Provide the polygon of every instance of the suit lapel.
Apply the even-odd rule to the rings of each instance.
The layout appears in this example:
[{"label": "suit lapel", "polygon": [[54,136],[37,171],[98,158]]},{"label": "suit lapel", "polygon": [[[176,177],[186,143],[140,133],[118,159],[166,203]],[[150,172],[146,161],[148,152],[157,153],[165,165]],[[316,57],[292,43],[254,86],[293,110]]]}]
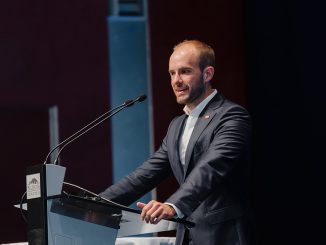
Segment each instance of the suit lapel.
[{"label": "suit lapel", "polygon": [[218,93],[217,95],[213,97],[213,98],[204,109],[200,115],[196,123],[188,144],[185,157],[184,176],[185,179],[193,151],[193,150],[197,141],[199,137],[216,114],[216,108],[220,107],[224,99],[222,95]]},{"label": "suit lapel", "polygon": [[178,178],[182,179],[184,175],[184,170],[181,163],[180,159],[179,150],[179,143],[181,135],[182,135],[185,122],[185,121],[187,117],[186,115],[183,115],[177,119],[173,128],[176,129],[172,132],[173,134],[173,147],[171,152],[173,152],[173,159],[172,163],[177,163],[174,167],[178,174],[176,174],[176,178]]}]

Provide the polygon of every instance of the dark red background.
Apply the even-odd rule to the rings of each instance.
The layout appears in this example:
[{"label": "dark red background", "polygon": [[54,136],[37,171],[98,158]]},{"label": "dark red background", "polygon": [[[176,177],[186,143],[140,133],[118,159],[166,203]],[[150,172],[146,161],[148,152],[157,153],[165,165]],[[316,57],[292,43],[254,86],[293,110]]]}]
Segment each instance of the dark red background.
[{"label": "dark red background", "polygon": [[[253,188],[254,211],[256,219],[258,244],[321,244],[318,234],[322,229],[319,207],[324,207],[319,199],[324,191],[325,182],[323,176],[323,130],[326,124],[321,116],[325,110],[325,97],[323,92],[324,70],[325,19],[322,2],[309,3],[305,1],[277,0],[273,1],[239,0],[154,0],[149,2],[149,22],[153,95],[155,147],[159,145],[166,131],[166,127],[173,116],[182,113],[181,107],[177,105],[170,87],[167,62],[173,46],[184,39],[198,39],[208,42],[217,52],[216,88],[229,98],[247,107],[251,113],[254,123]],[[30,165],[42,163],[48,150],[47,110],[50,106],[57,105],[59,109],[60,140],[64,139],[109,108],[109,86],[107,24],[108,5],[106,0],[62,0],[54,1],[32,0],[5,0],[0,3],[0,139],[1,156],[0,168],[1,202],[0,242],[26,241],[26,227],[17,209],[13,207],[19,200],[25,188],[25,168]],[[111,183],[110,127],[109,122],[78,141],[63,152],[62,161],[67,168],[66,180],[98,192]],[[172,190],[173,180],[168,180],[158,190],[158,198],[163,201]],[[314,204],[312,208],[308,208],[309,204]]]}]

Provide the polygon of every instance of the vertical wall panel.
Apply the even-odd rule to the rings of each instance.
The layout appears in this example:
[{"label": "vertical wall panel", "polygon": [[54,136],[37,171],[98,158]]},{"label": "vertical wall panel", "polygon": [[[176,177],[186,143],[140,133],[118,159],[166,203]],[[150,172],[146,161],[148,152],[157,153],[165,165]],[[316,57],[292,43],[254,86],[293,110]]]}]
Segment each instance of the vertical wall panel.
[{"label": "vertical wall panel", "polygon": [[[147,53],[146,26],[145,18],[141,17],[108,17],[109,33],[109,51],[110,91],[111,105],[116,106],[122,103],[127,99],[134,98],[143,93],[147,94],[150,92],[148,88]],[[149,157],[150,153],[150,130],[149,99],[141,103],[138,103],[115,116],[112,120],[112,155],[113,181],[115,182],[133,170]],[[150,196],[149,193],[143,200],[149,200]]]}]

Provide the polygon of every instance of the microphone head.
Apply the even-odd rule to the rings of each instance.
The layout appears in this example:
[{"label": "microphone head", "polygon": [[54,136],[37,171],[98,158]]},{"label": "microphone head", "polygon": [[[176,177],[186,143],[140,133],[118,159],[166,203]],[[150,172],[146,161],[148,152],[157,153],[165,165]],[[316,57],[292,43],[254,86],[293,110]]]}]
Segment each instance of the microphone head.
[{"label": "microphone head", "polygon": [[148,97],[144,94],[141,95],[137,97],[137,98],[133,100],[129,100],[125,101],[123,105],[128,107],[134,105],[136,101],[137,102],[141,102],[143,101]]},{"label": "microphone head", "polygon": [[140,95],[139,98],[138,96],[136,100],[140,102],[144,101],[147,97],[145,94]]}]

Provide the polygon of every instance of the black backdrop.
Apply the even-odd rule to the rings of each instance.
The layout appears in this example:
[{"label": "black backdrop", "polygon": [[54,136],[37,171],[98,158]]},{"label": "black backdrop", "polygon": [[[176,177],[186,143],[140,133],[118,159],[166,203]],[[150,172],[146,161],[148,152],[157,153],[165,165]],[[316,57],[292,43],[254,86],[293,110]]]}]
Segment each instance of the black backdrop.
[{"label": "black backdrop", "polygon": [[322,1],[262,1],[248,0],[246,4],[246,11],[247,79],[249,87],[249,108],[254,120],[254,142],[253,181],[254,199],[258,237],[261,244],[321,244],[321,235],[323,231],[322,214],[323,208],[321,202],[325,184],[322,176],[325,169],[324,149],[326,100],[324,95],[325,83],[324,67],[325,63],[325,27],[326,21],[324,13],[325,5]]}]

